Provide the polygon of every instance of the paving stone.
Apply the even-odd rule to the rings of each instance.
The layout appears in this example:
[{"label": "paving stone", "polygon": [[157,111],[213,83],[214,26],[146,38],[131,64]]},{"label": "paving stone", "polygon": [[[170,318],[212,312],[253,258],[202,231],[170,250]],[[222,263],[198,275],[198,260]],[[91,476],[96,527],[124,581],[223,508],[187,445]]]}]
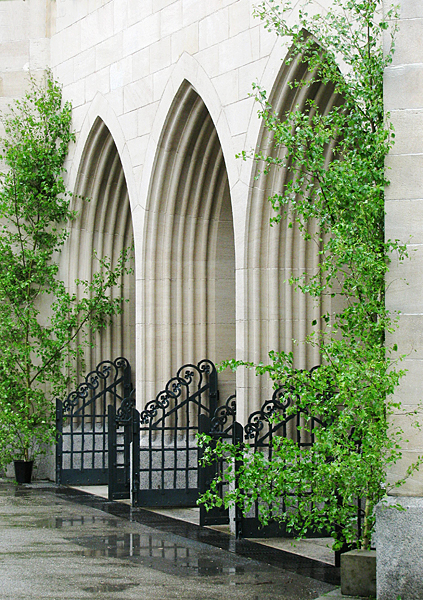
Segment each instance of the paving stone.
[{"label": "paving stone", "polygon": [[302,561],[292,555],[284,558],[284,553],[269,552],[259,545],[243,540],[239,544],[228,535],[147,511],[67,488],[41,483],[19,486],[3,481],[0,485],[0,594],[1,600],[62,600],[103,599],[130,600],[144,598],[151,600],[213,600],[219,596],[229,600],[284,600],[311,600],[335,588],[332,583],[321,581],[337,574],[335,568],[306,558]]}]

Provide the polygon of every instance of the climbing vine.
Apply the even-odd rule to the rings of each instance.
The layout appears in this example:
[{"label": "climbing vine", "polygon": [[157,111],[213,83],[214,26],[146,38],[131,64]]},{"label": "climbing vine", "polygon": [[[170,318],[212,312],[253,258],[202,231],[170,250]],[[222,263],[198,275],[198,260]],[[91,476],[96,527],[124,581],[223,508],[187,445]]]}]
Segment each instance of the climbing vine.
[{"label": "climbing vine", "polygon": [[[396,316],[385,307],[385,280],[393,254],[400,262],[407,258],[407,248],[397,240],[385,239],[384,220],[384,191],[389,182],[385,173],[385,158],[394,142],[394,132],[383,105],[383,72],[394,56],[395,8],[383,15],[382,0],[335,0],[327,13],[309,13],[309,2],[299,12],[297,24],[290,27],[287,20],[291,4],[267,0],[256,5],[255,12],[267,28],[291,44],[287,62],[297,61],[307,66],[308,78],[291,84],[294,88],[311,87],[317,83],[331,84],[340,101],[324,112],[315,99],[309,99],[302,111],[295,107],[286,114],[275,114],[264,89],[255,84],[254,93],[260,107],[259,114],[280,153],[252,155],[263,172],[283,168],[290,173],[287,183],[270,198],[274,210],[273,225],[287,219],[289,227],[297,227],[308,244],[317,244],[319,259],[317,271],[290,278],[290,283],[301,293],[311,296],[322,306],[325,297],[337,300],[338,310],[329,309],[310,325],[314,328],[304,343],[320,348],[321,366],[311,374],[295,369],[293,354],[275,350],[270,353],[271,362],[267,366],[229,360],[224,366],[236,368],[242,364],[256,368],[258,374],[267,373],[276,384],[286,386],[296,400],[293,410],[301,410],[306,419],[305,429],[309,428],[313,416],[322,419],[325,425],[316,432],[316,441],[311,448],[299,448],[294,440],[277,438],[271,462],[262,454],[222,443],[216,452],[232,454],[240,464],[236,486],[225,498],[226,505],[237,503],[245,511],[258,499],[263,523],[275,518],[285,521],[288,527],[303,537],[311,529],[331,532],[337,548],[354,543],[368,549],[374,522],[374,507],[388,493],[387,471],[401,456],[402,432],[390,426],[390,415],[401,408],[392,395],[403,373],[400,367],[397,346],[386,341],[386,333],[394,333]],[[201,499],[208,505],[222,501],[212,490]],[[357,500],[361,502],[361,532],[357,525]],[[407,470],[406,477],[419,467],[419,460]],[[391,44],[384,51],[382,41],[384,36]],[[242,152],[244,160],[251,158],[251,153]]]}]

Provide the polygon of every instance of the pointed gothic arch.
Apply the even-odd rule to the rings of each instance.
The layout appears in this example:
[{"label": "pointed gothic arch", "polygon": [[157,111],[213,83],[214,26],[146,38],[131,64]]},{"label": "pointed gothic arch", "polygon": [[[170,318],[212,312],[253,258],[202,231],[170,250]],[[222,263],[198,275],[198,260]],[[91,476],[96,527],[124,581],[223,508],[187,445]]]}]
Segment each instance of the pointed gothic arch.
[{"label": "pointed gothic arch", "polygon": [[[78,213],[76,220],[72,223],[68,248],[68,279],[71,285],[77,278],[89,280],[98,268],[98,262],[94,256],[109,257],[114,265],[122,249],[133,245],[133,226],[126,179],[117,147],[108,128],[99,116],[94,122],[83,150],[75,185],[75,207]],[[86,352],[86,372],[91,371],[101,360],[112,360],[119,356],[126,356],[135,371],[135,274],[126,274],[123,279],[123,291],[116,289],[113,293],[124,298],[122,314],[115,317],[112,326],[97,334],[93,340],[94,347]]]},{"label": "pointed gothic arch", "polygon": [[[159,388],[183,363],[195,363],[206,357],[214,362],[235,356],[235,255],[232,211],[226,167],[220,143],[214,123],[206,106],[191,84],[185,81],[177,93],[165,123],[158,146],[149,191],[144,233],[144,289],[142,310],[145,354],[141,359],[143,366],[143,397],[153,397]],[[234,378],[230,375],[222,378],[221,393],[233,392]]]},{"label": "pointed gothic arch", "polygon": [[[315,272],[319,258],[317,246],[304,241],[297,227],[290,228],[284,219],[277,226],[270,227],[270,218],[275,214],[268,199],[285,186],[290,175],[286,169],[274,168],[267,176],[260,172],[262,165],[256,165],[252,172],[253,180],[249,202],[246,241],[246,311],[249,329],[246,346],[240,359],[266,362],[270,350],[293,352],[295,365],[299,368],[309,368],[320,363],[319,349],[302,343],[311,330],[311,322],[315,319],[319,321],[324,308],[289,284],[290,277],[306,272]],[[306,64],[285,60],[278,74],[269,98],[273,111],[281,116],[296,107],[305,111],[307,100],[314,99],[321,112],[325,112],[341,100],[334,92],[332,85],[317,82],[310,86],[293,87],[292,82],[308,80],[311,76]],[[269,395],[270,383],[250,373],[247,377],[244,406],[245,414],[252,410],[257,410]],[[279,158],[283,156],[284,149],[277,146],[274,138],[262,125],[256,151]],[[329,147],[327,154],[330,161],[331,151]]]}]

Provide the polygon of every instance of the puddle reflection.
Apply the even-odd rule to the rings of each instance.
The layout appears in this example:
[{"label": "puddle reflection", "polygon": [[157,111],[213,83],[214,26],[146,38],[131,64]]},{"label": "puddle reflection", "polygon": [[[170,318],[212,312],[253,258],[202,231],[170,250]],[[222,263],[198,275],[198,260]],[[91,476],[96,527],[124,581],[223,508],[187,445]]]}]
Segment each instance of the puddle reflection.
[{"label": "puddle reflection", "polygon": [[119,527],[121,523],[118,519],[111,517],[86,517],[82,516],[77,518],[69,517],[49,517],[41,519],[37,519],[34,524],[35,527],[53,529],[60,529],[70,527],[80,527],[85,526],[106,525],[115,528]]},{"label": "puddle reflection", "polygon": [[222,561],[205,557],[197,550],[180,544],[163,539],[153,534],[126,533],[122,534],[113,534],[95,537],[90,536],[74,538],[71,541],[85,547],[84,556],[95,558],[105,557],[112,558],[126,558],[135,559],[149,567],[163,571],[178,570],[178,575],[182,575],[181,570],[187,571],[201,575],[242,574],[246,569],[242,566],[228,566]]},{"label": "puddle reflection", "polygon": [[[135,560],[151,568],[183,576],[187,574],[195,574],[204,576],[225,575],[236,575],[245,573],[245,566],[229,564],[227,559],[208,558],[205,552],[184,544],[183,541],[177,542],[165,538],[158,533],[124,533],[116,532],[97,535],[95,529],[91,534],[74,537],[66,536],[68,540],[84,548],[82,554],[87,557],[94,558],[110,558]],[[37,521],[38,527],[50,527],[59,529],[91,527],[95,526],[117,528],[122,525],[119,520],[109,517],[82,517],[76,518],[69,518],[59,517]]]},{"label": "puddle reflection", "polygon": [[138,584],[113,584],[104,582],[95,586],[83,587],[82,589],[87,592],[92,593],[96,593],[96,594],[100,593],[121,592],[129,589],[138,586]]}]

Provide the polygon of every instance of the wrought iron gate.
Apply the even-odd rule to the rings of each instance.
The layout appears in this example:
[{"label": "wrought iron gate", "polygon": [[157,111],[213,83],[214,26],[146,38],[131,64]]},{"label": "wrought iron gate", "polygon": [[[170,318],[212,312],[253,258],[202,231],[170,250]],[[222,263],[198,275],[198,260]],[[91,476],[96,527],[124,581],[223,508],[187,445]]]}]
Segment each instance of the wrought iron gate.
[{"label": "wrought iron gate", "polygon": [[[235,394],[228,398],[225,404],[217,408],[212,418],[205,415],[200,415],[199,432],[208,435],[211,439],[210,444],[213,450],[218,440],[226,440],[235,445],[241,443],[243,439],[243,429],[241,425],[236,422],[236,398]],[[217,481],[219,495],[223,499],[228,488],[228,485],[224,478],[224,473],[227,466],[223,459],[216,460],[210,464],[203,464],[204,449],[200,448],[199,457],[199,482],[200,494],[204,494],[209,489],[214,479]],[[200,504],[200,525],[204,526],[229,524],[229,509],[226,509],[224,505],[206,510],[204,504]]]},{"label": "wrought iron gate", "polygon": [[196,436],[201,415],[213,415],[217,407],[218,399],[217,372],[213,363],[208,360],[202,360],[196,365],[188,364],[180,368],[177,373],[153,401],[149,402],[141,413],[133,411],[133,430],[132,503],[136,506],[195,506],[199,495],[198,472],[198,446]]},{"label": "wrought iron gate", "polygon": [[[244,441],[246,447],[253,453],[261,452],[268,460],[272,460],[273,452],[273,442],[276,437],[289,438],[295,441],[299,448],[311,447],[314,443],[316,427],[323,427],[323,422],[316,417],[310,417],[304,409],[295,409],[297,399],[287,387],[280,387],[274,391],[271,400],[266,401],[259,410],[251,413],[244,428]],[[276,519],[277,513],[285,511],[285,503],[282,497],[281,504],[275,507],[275,519],[265,526],[260,523],[259,516],[259,501],[256,501],[250,511],[245,515],[240,511],[238,522],[237,536],[249,538],[260,537],[294,537],[296,532],[288,532],[284,524]],[[313,532],[310,531],[308,537],[313,537]]]},{"label": "wrought iron gate", "polygon": [[65,401],[56,400],[56,418],[57,434],[56,457],[56,479],[58,484],[104,485],[108,483],[108,443],[107,406],[112,405],[117,411],[125,397],[129,397],[132,391],[131,374],[131,368],[126,358],[120,357],[113,361],[103,361],[95,369],[86,376],[84,382],[68,395]]},{"label": "wrought iron gate", "polygon": [[[214,419],[202,416],[200,422],[201,432],[206,434],[211,438],[210,445],[214,448],[218,440],[225,440],[252,453],[260,452],[271,461],[273,453],[273,442],[276,437],[292,438],[299,447],[310,447],[314,442],[316,428],[325,425],[318,417],[309,417],[304,409],[295,409],[298,400],[287,387],[280,387],[273,392],[272,398],[264,403],[261,408],[250,415],[244,428],[236,420],[236,408],[234,396],[230,397],[225,405],[217,409]],[[234,508],[235,529],[237,537],[294,537],[296,532],[287,532],[285,525],[277,519],[277,514],[286,509],[282,498],[281,504],[274,508],[276,518],[263,527],[259,519],[259,509],[260,501],[256,501],[248,513],[244,514],[240,507]],[[217,481],[217,492],[223,501],[224,497],[229,485],[224,476],[228,464],[225,458],[220,457],[210,464],[200,466],[200,494],[205,493],[213,480]],[[229,523],[229,513],[222,507],[216,507],[208,511],[200,504],[200,525],[212,525]],[[231,471],[236,474],[240,467],[240,463],[235,462]],[[238,486],[236,477],[232,485]],[[308,536],[313,537],[313,531]],[[307,427],[303,426],[307,420]]]},{"label": "wrought iron gate", "polygon": [[131,394],[123,400],[117,411],[113,404],[108,405],[108,496],[109,500],[130,499],[131,457],[133,411],[135,404],[134,389]]}]

